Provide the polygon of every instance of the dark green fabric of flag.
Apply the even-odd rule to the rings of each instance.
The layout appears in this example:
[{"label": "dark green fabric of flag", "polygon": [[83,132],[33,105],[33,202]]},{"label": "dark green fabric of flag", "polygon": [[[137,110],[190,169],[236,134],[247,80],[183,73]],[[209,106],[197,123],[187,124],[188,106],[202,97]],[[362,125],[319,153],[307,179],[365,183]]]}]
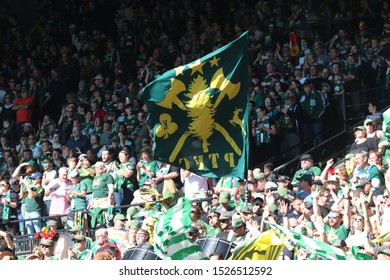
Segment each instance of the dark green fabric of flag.
[{"label": "dark green fabric of flag", "polygon": [[144,88],[143,97],[148,107],[155,138],[154,158],[191,171],[205,177],[215,177],[230,176],[244,179],[246,174],[249,149],[248,140],[248,86],[249,82],[248,63],[248,33],[246,32],[236,40],[195,61],[168,71]]}]

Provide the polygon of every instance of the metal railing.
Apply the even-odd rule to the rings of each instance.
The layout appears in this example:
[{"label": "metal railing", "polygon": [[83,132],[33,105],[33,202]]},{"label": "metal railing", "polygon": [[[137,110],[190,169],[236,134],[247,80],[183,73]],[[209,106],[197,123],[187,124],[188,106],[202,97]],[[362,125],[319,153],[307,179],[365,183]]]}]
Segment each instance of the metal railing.
[{"label": "metal railing", "polygon": [[[24,257],[32,253],[33,247],[40,245],[40,239],[35,238],[34,236],[36,233],[30,234],[17,235],[13,237],[13,241],[15,246],[15,255],[18,257]],[[42,217],[26,219],[17,220],[9,221],[10,224],[15,223],[23,223],[25,229],[26,222],[30,221],[40,220],[43,226],[45,223],[45,221],[52,220],[58,220],[64,217],[69,217],[69,213],[64,215],[42,216]],[[87,219],[86,221],[87,228],[84,233],[87,237],[93,237],[95,229],[90,227],[90,219],[89,210],[76,211],[86,215]],[[132,206],[144,206],[146,203],[138,203],[136,204],[124,205],[118,206],[114,206],[114,213],[118,213],[122,209],[126,209]],[[63,224],[63,228],[60,228],[56,231],[59,235],[67,231],[67,226]],[[107,212],[107,208],[102,208],[102,212]]]},{"label": "metal railing", "polygon": [[[325,139],[324,142],[317,146],[306,149],[302,149],[303,143],[302,142],[285,151],[265,160],[256,166],[261,168],[266,163],[271,162],[279,166],[274,169],[281,174],[292,176],[296,170],[300,169],[300,164],[299,159],[302,154],[306,153],[310,153],[317,162],[316,163],[320,166],[329,159],[339,157],[345,154],[354,140],[353,133],[353,128],[362,124],[365,117],[364,113],[361,109],[359,113],[351,113],[350,109],[357,106],[360,108],[367,107],[370,101],[357,104],[344,104],[344,111],[346,118],[344,122],[343,127],[339,132],[329,138]],[[378,87],[374,88],[364,89],[358,92],[345,93],[346,96],[350,96],[353,94],[363,94],[377,90],[381,90],[386,89],[388,98],[382,99],[378,105],[378,111],[383,112],[389,108],[390,108],[390,92],[384,87]],[[288,162],[283,162],[283,156],[290,153],[292,150],[296,150],[297,148],[301,148],[301,153],[293,158],[286,161]],[[312,138],[308,139],[309,142],[314,140],[316,136],[315,134]]]}]

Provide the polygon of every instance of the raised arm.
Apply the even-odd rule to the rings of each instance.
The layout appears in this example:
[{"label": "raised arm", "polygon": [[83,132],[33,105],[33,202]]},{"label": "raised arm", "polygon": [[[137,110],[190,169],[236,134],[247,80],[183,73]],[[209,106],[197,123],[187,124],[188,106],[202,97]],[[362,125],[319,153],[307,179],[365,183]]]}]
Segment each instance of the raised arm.
[{"label": "raised arm", "polygon": [[348,183],[344,181],[340,182],[340,184],[342,191],[343,195],[344,209],[343,219],[343,223],[346,229],[349,229],[350,227],[350,194],[349,196],[350,187]]}]

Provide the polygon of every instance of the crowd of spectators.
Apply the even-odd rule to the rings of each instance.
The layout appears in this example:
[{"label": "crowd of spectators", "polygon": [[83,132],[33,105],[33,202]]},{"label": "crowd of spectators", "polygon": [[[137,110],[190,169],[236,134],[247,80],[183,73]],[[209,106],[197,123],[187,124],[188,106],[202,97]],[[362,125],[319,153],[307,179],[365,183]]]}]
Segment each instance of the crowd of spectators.
[{"label": "crowd of spectators", "polygon": [[[193,235],[216,236],[223,232],[224,239],[240,242],[251,231],[264,230],[264,219],[277,219],[288,227],[303,230],[310,236],[331,243],[336,239],[347,240],[351,235],[349,231],[374,238],[380,234],[381,222],[390,202],[384,186],[389,142],[381,129],[383,118],[378,111],[388,99],[389,63],[386,52],[390,38],[390,7],[388,1],[324,1],[317,7],[315,1],[146,1],[66,1],[46,1],[33,26],[22,26],[17,15],[4,6],[0,6],[0,98],[1,108],[0,119],[1,203],[1,228],[15,235],[40,233],[43,225],[39,219],[17,224],[6,221],[51,215],[63,215],[57,226],[67,228],[69,219],[75,225],[84,225],[84,216],[77,211],[123,205],[145,200],[137,191],[138,187],[152,188],[163,194],[169,180],[172,191],[194,200]],[[250,126],[251,160],[246,183],[251,194],[242,209],[243,184],[235,178],[208,179],[152,159],[153,135],[149,122],[149,112],[142,100],[142,88],[167,70],[190,62],[232,41],[245,31],[249,31],[250,83]],[[297,174],[292,179],[274,174],[272,164],[266,164],[259,169],[257,165],[281,152],[286,159],[292,159],[306,149],[318,144],[343,127],[347,117],[360,117],[364,125],[354,128],[356,138],[343,165],[328,162],[326,168]],[[137,246],[138,235],[142,247],[148,234],[144,229],[130,231],[132,218],[124,209],[127,218],[115,216],[119,222],[110,243]],[[299,53],[292,56],[291,33],[297,35]],[[213,205],[195,205],[197,200],[212,195]],[[370,254],[375,255],[369,242],[360,238],[358,243]],[[88,241],[81,231],[75,238],[76,244]],[[343,169],[345,176],[333,181],[328,176],[337,176],[337,169]],[[96,239],[111,235],[109,230],[96,232]],[[313,163],[311,156],[306,154],[300,161]],[[54,244],[49,242],[40,245],[49,250]],[[357,168],[349,163],[352,158],[357,162]],[[354,221],[364,219],[365,227]],[[84,248],[75,248],[80,255]],[[130,226],[123,226],[126,218]],[[286,251],[286,258],[293,256]]]}]

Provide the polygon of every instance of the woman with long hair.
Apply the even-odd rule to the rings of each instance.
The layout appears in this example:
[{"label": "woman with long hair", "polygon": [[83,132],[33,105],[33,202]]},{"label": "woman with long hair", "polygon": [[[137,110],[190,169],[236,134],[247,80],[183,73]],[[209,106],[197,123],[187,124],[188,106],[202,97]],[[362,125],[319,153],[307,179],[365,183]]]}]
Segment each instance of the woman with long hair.
[{"label": "woman with long hair", "polygon": [[134,163],[129,161],[130,155],[128,151],[124,150],[119,152],[119,162],[120,160],[119,169],[115,173],[115,180],[114,189],[119,192],[123,193],[122,205],[126,205],[130,204],[133,199],[133,195],[134,191],[138,188],[136,176],[136,169]]},{"label": "woman with long hair", "polygon": [[8,180],[2,179],[0,182],[0,229],[12,233],[10,234],[16,235],[19,231],[19,223],[15,222],[10,223],[10,221],[17,221],[18,219],[17,208],[20,207],[20,201],[16,192],[12,191],[10,183]]},{"label": "woman with long hair", "polygon": [[254,161],[256,165],[272,157],[276,152],[276,143],[277,127],[275,122],[273,118],[269,116],[269,110],[266,106],[261,106],[256,109],[257,115],[257,119],[252,121],[252,135],[255,139],[256,146],[255,149],[255,157]]}]

